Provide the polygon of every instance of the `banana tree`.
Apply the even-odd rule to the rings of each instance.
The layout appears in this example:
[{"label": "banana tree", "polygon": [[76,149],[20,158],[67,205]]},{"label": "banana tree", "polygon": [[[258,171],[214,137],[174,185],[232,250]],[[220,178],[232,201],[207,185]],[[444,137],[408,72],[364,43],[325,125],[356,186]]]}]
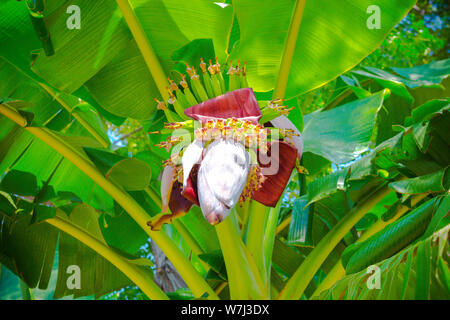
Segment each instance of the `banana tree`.
[{"label": "banana tree", "polygon": [[[48,287],[57,251],[57,278],[53,298],[101,296],[134,283],[149,299],[190,298],[213,299],[285,299],[374,297],[374,291],[354,292],[353,281],[365,282],[367,268],[378,264],[383,271],[379,297],[449,298],[448,240],[449,184],[448,89],[449,59],[407,69],[352,68],[373,51],[416,2],[379,0],[375,10],[369,1],[258,1],[238,0],[224,3],[202,0],[186,2],[172,0],[60,1],[5,1],[0,3],[0,143],[0,263],[20,278],[24,294]],[[189,289],[177,293],[156,284],[153,258],[136,254],[149,238],[167,257]],[[137,120],[148,134],[149,150],[132,155],[112,144],[107,124],[120,125],[127,119]],[[342,85],[323,109],[303,116],[299,97],[334,80]],[[71,270],[78,270],[81,276],[78,282]]]}]

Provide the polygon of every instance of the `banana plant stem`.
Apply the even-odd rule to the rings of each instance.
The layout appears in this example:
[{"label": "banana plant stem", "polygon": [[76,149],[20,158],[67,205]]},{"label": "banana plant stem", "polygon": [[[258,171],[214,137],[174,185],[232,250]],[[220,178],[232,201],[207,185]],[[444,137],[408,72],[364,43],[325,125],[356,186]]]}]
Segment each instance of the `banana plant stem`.
[{"label": "banana plant stem", "polygon": [[53,217],[44,221],[51,225],[75,238],[95,251],[115,266],[140,288],[151,300],[167,300],[169,299],[165,293],[156,285],[149,275],[147,275],[135,265],[125,260],[118,254],[99,240],[93,237],[75,225],[59,217]]},{"label": "banana plant stem", "polygon": [[[380,219],[376,222],[368,229],[364,232],[360,238],[355,242],[359,243],[367,239],[374,234],[381,230],[386,226],[392,223],[397,220],[405,214],[410,209],[404,205],[400,205],[397,210],[394,216],[390,219],[386,221]],[[324,280],[319,285],[311,296],[312,297],[318,296],[321,292],[328,289],[340,279],[345,276],[345,270],[342,265],[341,260],[339,260],[331,270]],[[411,207],[415,207],[414,206],[428,195],[424,193],[411,197]]]},{"label": "banana plant stem", "polygon": [[343,277],[345,276],[345,270],[340,259],[339,260],[333,267],[317,288],[311,296],[311,298],[319,295],[323,291],[328,289],[339,280]]},{"label": "banana plant stem", "polygon": [[273,98],[284,98],[287,86],[287,83],[295,49],[299,32],[304,10],[306,4],[306,0],[297,0],[296,3],[294,12],[288,32],[280,67],[276,85],[274,91]]},{"label": "banana plant stem", "polygon": [[264,251],[264,264],[265,268],[264,273],[264,277],[266,281],[266,286],[269,293],[270,291],[271,297],[273,291],[271,285],[270,276],[271,278],[272,260],[273,250],[275,241],[276,233],[276,227],[281,206],[282,202],[283,201],[279,200],[275,208],[270,208],[268,214],[265,230],[264,237],[264,243],[263,247]]},{"label": "banana plant stem", "polygon": [[146,224],[151,218],[140,205],[126,192],[120,187],[108,179],[98,171],[96,167],[84,156],[51,131],[45,128],[35,127],[26,127],[27,121],[16,111],[0,103],[0,113],[6,116],[20,125],[25,126],[24,129],[40,139],[59,153],[76,166],[111,196],[116,202],[122,206],[146,233],[150,236],[166,255],[173,264],[193,293],[196,297],[200,297],[207,293],[209,298],[214,299],[218,299],[217,295],[186,258],[182,252],[165,233],[158,231],[152,231]]},{"label": "banana plant stem", "polygon": [[17,124],[22,127],[25,127],[27,124],[27,120],[15,109],[11,107],[6,103],[2,103],[4,104],[0,104],[0,113],[16,123]]},{"label": "banana plant stem", "polygon": [[300,299],[308,285],[324,261],[336,246],[351,229],[365,214],[391,191],[388,186],[386,186],[372,194],[369,195],[345,215],[334,227],[330,232],[326,234],[306,258],[289,280],[278,296],[279,300],[289,299],[296,300]]},{"label": "banana plant stem", "polygon": [[217,286],[215,290],[216,294],[220,294],[225,287],[227,286],[228,282],[224,281],[222,282]]},{"label": "banana plant stem", "polygon": [[[179,232],[182,237],[187,243],[191,248],[194,254],[199,255],[204,253],[202,249],[196,240],[192,235],[190,232],[180,220],[174,220],[172,223],[177,231]],[[205,262],[204,267],[205,267],[209,268]],[[200,258],[200,260],[203,265],[203,262]]]},{"label": "banana plant stem", "polygon": [[261,204],[256,201],[252,200],[250,205],[250,209],[249,211],[250,215],[249,220],[247,227],[246,241],[246,245],[255,262],[266,286],[268,278],[263,275],[266,275],[266,271],[264,255],[264,235],[267,216],[267,208]]},{"label": "banana plant stem", "polygon": [[231,299],[266,299],[268,294],[260,276],[259,271],[252,257],[243,243],[237,229],[230,216],[216,226],[216,230],[222,252],[225,260],[225,264],[227,272]]}]

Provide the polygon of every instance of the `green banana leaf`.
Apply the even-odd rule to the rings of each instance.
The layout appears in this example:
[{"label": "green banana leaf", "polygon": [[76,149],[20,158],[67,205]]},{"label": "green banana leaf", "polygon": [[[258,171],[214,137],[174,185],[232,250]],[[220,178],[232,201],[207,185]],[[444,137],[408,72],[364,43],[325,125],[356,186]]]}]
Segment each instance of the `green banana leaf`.
[{"label": "green banana leaf", "polygon": [[[414,4],[414,0],[400,1],[383,0],[376,3],[381,13],[380,29],[370,29],[367,22],[372,15],[368,10],[372,2],[365,0],[346,0],[338,1],[328,0],[326,1],[306,1],[292,63],[290,70],[286,97],[290,98],[319,87],[355,66],[359,62],[379,45],[391,29],[395,26]],[[248,0],[234,1],[240,32],[240,38],[239,42],[232,51],[230,59],[235,60],[247,61],[248,67],[253,72],[249,74],[249,85],[258,91],[268,91],[274,88],[282,56],[287,33],[296,2],[287,0],[277,1],[276,7],[270,0],[259,1],[257,4]]]},{"label": "green banana leaf", "polygon": [[377,288],[376,275],[364,270],[347,276],[340,280],[329,289],[321,293],[316,299],[330,299],[363,300],[379,299],[384,300],[398,300],[425,299],[448,300],[450,296],[449,276],[450,274],[448,256],[448,236],[450,229],[448,225],[437,231],[427,238],[410,246],[391,257],[375,265],[379,267],[379,286]]},{"label": "green banana leaf", "polygon": [[345,163],[353,160],[367,150],[372,137],[375,121],[377,114],[383,103],[386,92],[379,92],[367,98],[354,101],[331,110],[320,112],[315,112],[304,116],[304,127],[302,135],[305,142],[304,151],[314,153],[323,157],[337,164]]}]

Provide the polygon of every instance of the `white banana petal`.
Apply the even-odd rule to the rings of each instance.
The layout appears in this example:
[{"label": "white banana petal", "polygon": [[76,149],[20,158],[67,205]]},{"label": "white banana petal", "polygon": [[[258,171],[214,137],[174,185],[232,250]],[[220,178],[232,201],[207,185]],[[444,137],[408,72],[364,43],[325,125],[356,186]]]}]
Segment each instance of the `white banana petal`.
[{"label": "white banana petal", "polygon": [[198,192],[200,205],[205,216],[210,223],[217,223],[225,218],[238,201],[241,194],[246,183],[250,165],[250,156],[241,143],[228,140],[215,140],[208,148],[205,156],[201,163],[198,175]]},{"label": "white banana petal", "polygon": [[207,182],[206,175],[200,169],[199,171],[197,183],[198,189],[198,196],[201,209],[203,214],[206,219],[210,224],[214,225],[220,222],[227,217],[231,209],[227,207],[215,197],[209,186]]},{"label": "white banana petal", "polygon": [[183,174],[183,188],[185,188],[188,179],[191,171],[194,165],[198,162],[202,155],[204,144],[205,143],[198,140],[196,140],[188,146],[185,150],[183,154],[182,160]]},{"label": "white banana petal", "polygon": [[209,153],[209,161],[205,162],[205,169],[208,173],[206,177],[207,181],[210,186],[212,191],[216,197],[226,205],[230,207],[234,207],[238,200],[246,183],[250,164],[250,156],[241,143],[230,140],[220,140],[208,147]]},{"label": "white banana petal", "polygon": [[165,166],[163,170],[161,178],[161,189],[162,207],[162,211],[163,213],[167,211],[168,207],[168,203],[173,183],[173,181],[175,173],[175,169],[171,166]]}]

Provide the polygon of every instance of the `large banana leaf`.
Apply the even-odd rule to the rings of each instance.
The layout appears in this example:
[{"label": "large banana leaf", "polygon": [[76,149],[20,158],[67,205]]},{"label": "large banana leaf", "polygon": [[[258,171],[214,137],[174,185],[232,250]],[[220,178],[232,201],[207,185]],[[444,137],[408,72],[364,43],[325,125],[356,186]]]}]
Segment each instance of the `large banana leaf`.
[{"label": "large banana leaf", "polygon": [[415,209],[405,216],[391,224],[384,229],[380,231],[363,242],[355,244],[345,250],[342,258],[342,262],[348,273],[354,273],[366,268],[371,265],[379,261],[389,257],[407,245],[415,240],[424,233],[427,226],[430,221],[440,199],[436,198],[428,201]]},{"label": "large banana leaf", "polygon": [[[345,0],[339,1],[327,0],[325,1],[306,1],[292,63],[290,70],[286,96],[291,97],[319,87],[353,67],[377,47],[400,19],[405,15],[415,2],[414,0],[381,0],[376,2],[381,14],[380,29],[369,29],[367,22],[372,13],[368,13],[369,6],[374,5],[373,1],[363,0]],[[296,2],[287,0],[277,1],[276,6],[270,0],[255,2],[247,0],[234,1],[240,32],[240,40],[231,54],[231,59],[247,61],[249,69],[249,85],[259,91],[268,91],[274,88],[278,73],[288,30]]]},{"label": "large banana leaf", "polygon": [[[13,100],[22,99],[33,102],[20,109],[33,115],[32,125],[44,125],[50,129],[61,131],[66,139],[76,146],[84,146],[99,147],[100,143],[93,138],[98,137],[109,143],[109,139],[106,135],[106,129],[95,110],[87,104],[80,105],[77,97],[55,92],[51,88],[52,96],[38,81],[19,70],[4,59],[0,57],[0,96]],[[61,156],[41,141],[35,138],[8,119],[1,118],[2,135],[0,137],[0,171],[4,172],[13,169],[32,173],[36,178],[39,187],[51,176],[51,184],[56,192],[69,191],[74,193],[82,199],[90,203],[95,207],[104,210],[112,209],[112,201],[103,191],[95,187],[90,179],[85,176],[81,171],[68,161],[62,160]],[[94,136],[87,130],[70,114],[75,114],[89,123],[97,135]]]},{"label": "large banana leaf", "polygon": [[400,193],[414,194],[423,193],[441,192],[450,189],[450,178],[447,173],[448,167],[444,169],[427,175],[421,176],[414,178],[396,182],[390,184],[390,187]]},{"label": "large banana leaf", "polygon": [[67,111],[63,109],[61,105],[40,86],[39,82],[24,74],[13,65],[0,56],[0,77],[2,80],[0,86],[0,96],[14,100],[32,101],[29,107],[24,109],[34,113],[33,122],[41,124],[48,124],[57,113],[59,114],[60,122],[57,131],[68,125],[71,119]]}]

